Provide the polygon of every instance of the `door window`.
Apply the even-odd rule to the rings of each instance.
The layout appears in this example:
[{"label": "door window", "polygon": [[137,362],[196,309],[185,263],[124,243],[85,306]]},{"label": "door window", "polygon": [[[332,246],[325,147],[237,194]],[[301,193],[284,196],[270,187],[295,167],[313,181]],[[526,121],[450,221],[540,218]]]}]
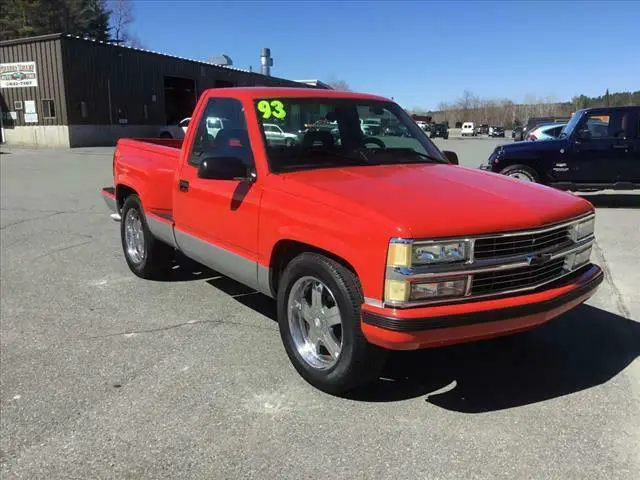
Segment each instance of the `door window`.
[{"label": "door window", "polygon": [[615,112],[610,114],[600,114],[596,113],[590,114],[587,118],[583,128],[587,128],[591,133],[592,138],[597,139],[616,139],[625,138],[626,134],[626,128],[628,124],[628,113],[624,112]]},{"label": "door window", "polygon": [[209,100],[200,120],[189,158],[189,165],[198,166],[204,157],[231,156],[242,158],[250,169],[254,166],[246,123],[245,114],[242,103],[238,99],[224,98]]}]

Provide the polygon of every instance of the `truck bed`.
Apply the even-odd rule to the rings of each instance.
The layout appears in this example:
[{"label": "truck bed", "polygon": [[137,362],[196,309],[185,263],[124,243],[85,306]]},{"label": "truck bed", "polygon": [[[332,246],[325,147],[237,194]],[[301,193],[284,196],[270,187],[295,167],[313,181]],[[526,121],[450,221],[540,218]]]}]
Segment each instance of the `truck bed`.
[{"label": "truck bed", "polygon": [[144,186],[146,191],[137,193],[145,196],[145,207],[147,211],[167,216],[172,214],[172,204],[173,184],[178,166],[183,139],[137,138],[135,139],[120,139],[117,143],[115,154],[117,158],[116,167],[121,184],[126,185]]}]

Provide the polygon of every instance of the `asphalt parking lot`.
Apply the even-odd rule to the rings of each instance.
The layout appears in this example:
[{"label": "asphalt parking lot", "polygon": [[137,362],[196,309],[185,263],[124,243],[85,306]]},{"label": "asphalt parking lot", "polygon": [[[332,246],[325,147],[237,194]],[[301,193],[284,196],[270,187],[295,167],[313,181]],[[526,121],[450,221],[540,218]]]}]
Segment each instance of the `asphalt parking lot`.
[{"label": "asphalt parking lot", "polygon": [[[640,194],[604,192],[587,196],[597,207],[595,262],[603,266],[608,276],[595,296],[586,304],[532,332],[462,346],[393,355],[381,381],[350,399],[333,398],[306,385],[289,363],[278,335],[273,302],[219,275],[188,264],[168,282],[138,280],[129,271],[122,256],[117,223],[112,222],[97,190],[111,182],[111,149],[34,150],[2,148],[0,162],[1,186],[0,465],[2,478],[296,478],[590,478],[635,479],[640,475]],[[476,167],[502,139],[435,139],[442,148],[457,151],[463,165]]]}]

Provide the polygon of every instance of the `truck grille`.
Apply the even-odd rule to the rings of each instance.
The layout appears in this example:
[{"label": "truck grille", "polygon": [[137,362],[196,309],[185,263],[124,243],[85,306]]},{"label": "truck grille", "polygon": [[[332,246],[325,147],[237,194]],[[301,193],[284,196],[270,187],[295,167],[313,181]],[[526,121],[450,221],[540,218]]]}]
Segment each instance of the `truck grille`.
[{"label": "truck grille", "polygon": [[569,227],[562,226],[555,229],[546,231],[541,233],[527,233],[525,234],[499,237],[480,238],[475,241],[474,252],[474,259],[480,259],[502,257],[527,254],[550,248],[559,248],[571,243],[569,236]]},{"label": "truck grille", "polygon": [[504,271],[495,271],[475,274],[473,279],[471,291],[471,295],[478,295],[495,294],[512,290],[520,289],[531,287],[551,281],[565,273],[564,264],[564,257],[544,264],[545,265],[521,267]]}]

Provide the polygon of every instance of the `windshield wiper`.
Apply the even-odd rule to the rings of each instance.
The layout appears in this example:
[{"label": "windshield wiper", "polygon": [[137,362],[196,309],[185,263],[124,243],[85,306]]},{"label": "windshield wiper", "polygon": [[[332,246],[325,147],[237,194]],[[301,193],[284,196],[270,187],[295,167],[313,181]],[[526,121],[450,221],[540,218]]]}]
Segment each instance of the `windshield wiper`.
[{"label": "windshield wiper", "polygon": [[436,163],[449,163],[438,158],[422,152],[417,151],[411,148],[383,148],[385,149],[367,150],[370,152],[376,152],[380,151],[388,153],[399,153],[412,154],[432,161]]},{"label": "windshield wiper", "polygon": [[369,165],[370,163],[367,158],[363,155],[359,158],[344,154],[327,150],[314,150],[314,153],[335,157],[347,160],[354,164],[359,165]]}]

